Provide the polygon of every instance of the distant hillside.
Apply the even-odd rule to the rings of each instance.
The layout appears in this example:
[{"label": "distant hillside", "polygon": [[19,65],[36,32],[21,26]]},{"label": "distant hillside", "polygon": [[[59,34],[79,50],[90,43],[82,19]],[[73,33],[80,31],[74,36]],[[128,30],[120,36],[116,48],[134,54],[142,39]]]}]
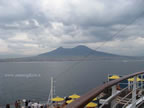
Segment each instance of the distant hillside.
[{"label": "distant hillside", "polygon": [[107,53],[93,50],[85,46],[79,45],[81,46],[79,46],[72,48],[64,48],[60,47],[52,51],[48,52],[35,56],[29,57],[17,58],[1,59],[0,58],[0,62],[27,62],[44,61],[80,61],[85,60],[89,61],[102,60],[141,60],[143,59],[144,61],[144,57],[135,57],[123,56]]},{"label": "distant hillside", "polygon": [[117,55],[111,54],[98,51],[93,50],[85,46],[81,45],[73,48],[66,48],[60,47],[55,50],[53,50],[53,51],[41,54],[38,56],[46,56],[44,57],[49,56],[85,56],[89,55],[96,56],[119,56]]}]

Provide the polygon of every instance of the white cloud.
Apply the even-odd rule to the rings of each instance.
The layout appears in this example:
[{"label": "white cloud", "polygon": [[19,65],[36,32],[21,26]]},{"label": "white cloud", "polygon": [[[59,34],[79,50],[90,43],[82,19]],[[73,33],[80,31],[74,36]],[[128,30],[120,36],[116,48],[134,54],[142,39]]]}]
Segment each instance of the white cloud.
[{"label": "white cloud", "polygon": [[[96,43],[88,43],[87,45],[94,49],[96,49],[100,51],[103,51],[116,54],[121,55],[125,55],[134,56],[136,55],[143,56],[144,52],[143,51],[143,47],[140,46],[144,46],[144,36],[143,38],[141,37],[137,37],[135,38],[130,38],[127,40],[117,40],[117,39],[113,41],[106,42],[104,45],[103,44],[103,43],[100,42]],[[103,45],[101,48],[99,49],[98,47],[102,46],[100,45]]]},{"label": "white cloud", "polygon": [[14,36],[7,39],[10,41],[16,41],[21,42],[19,41],[27,42],[31,42],[32,41],[28,36],[27,34],[23,33],[18,33]]},{"label": "white cloud", "polygon": [[9,52],[9,49],[7,44],[4,40],[0,39],[0,53],[5,53]]}]

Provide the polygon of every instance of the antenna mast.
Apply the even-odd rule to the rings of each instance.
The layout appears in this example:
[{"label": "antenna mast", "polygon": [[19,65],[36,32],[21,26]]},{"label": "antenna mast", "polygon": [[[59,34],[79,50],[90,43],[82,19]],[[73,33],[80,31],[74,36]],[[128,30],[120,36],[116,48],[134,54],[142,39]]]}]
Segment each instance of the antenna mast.
[{"label": "antenna mast", "polygon": [[51,104],[52,102],[52,100],[54,97],[55,92],[54,83],[53,77],[51,77],[51,87],[48,100],[48,104]]}]

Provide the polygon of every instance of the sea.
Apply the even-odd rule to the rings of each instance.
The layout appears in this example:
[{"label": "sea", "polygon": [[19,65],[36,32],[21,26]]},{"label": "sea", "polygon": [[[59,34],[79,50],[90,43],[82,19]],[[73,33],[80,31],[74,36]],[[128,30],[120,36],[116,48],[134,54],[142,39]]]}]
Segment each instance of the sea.
[{"label": "sea", "polygon": [[107,78],[108,74],[112,74],[125,75],[135,72],[142,71],[144,70],[144,61],[124,60],[101,60],[97,61],[60,61],[38,62],[1,62],[0,65],[0,105],[4,105],[8,103],[11,104],[15,102],[15,100],[22,99],[32,100],[41,102],[43,101],[47,102],[50,90],[50,80],[52,76],[54,79],[54,85],[55,91],[54,95],[57,96],[63,97],[71,95],[76,93],[77,94],[81,95],[98,86],[102,84],[107,81]]}]

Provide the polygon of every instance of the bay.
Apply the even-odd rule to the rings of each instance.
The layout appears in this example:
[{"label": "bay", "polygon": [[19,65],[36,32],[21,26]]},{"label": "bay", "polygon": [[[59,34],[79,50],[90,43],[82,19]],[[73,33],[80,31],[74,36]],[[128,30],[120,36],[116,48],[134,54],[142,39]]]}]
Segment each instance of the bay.
[{"label": "bay", "polygon": [[115,74],[124,75],[129,74],[135,72],[144,70],[144,61],[110,61],[112,60],[106,61],[103,60],[99,61],[71,61],[49,62],[14,62],[10,63],[6,62],[4,63],[0,63],[0,104],[2,105],[8,103],[12,103],[16,100],[21,99],[27,99],[39,101],[47,101],[49,95],[50,87],[50,78],[54,76],[55,84],[55,96],[68,96],[75,93],[81,95],[85,93],[106,81],[107,81],[107,75],[110,74]]}]

